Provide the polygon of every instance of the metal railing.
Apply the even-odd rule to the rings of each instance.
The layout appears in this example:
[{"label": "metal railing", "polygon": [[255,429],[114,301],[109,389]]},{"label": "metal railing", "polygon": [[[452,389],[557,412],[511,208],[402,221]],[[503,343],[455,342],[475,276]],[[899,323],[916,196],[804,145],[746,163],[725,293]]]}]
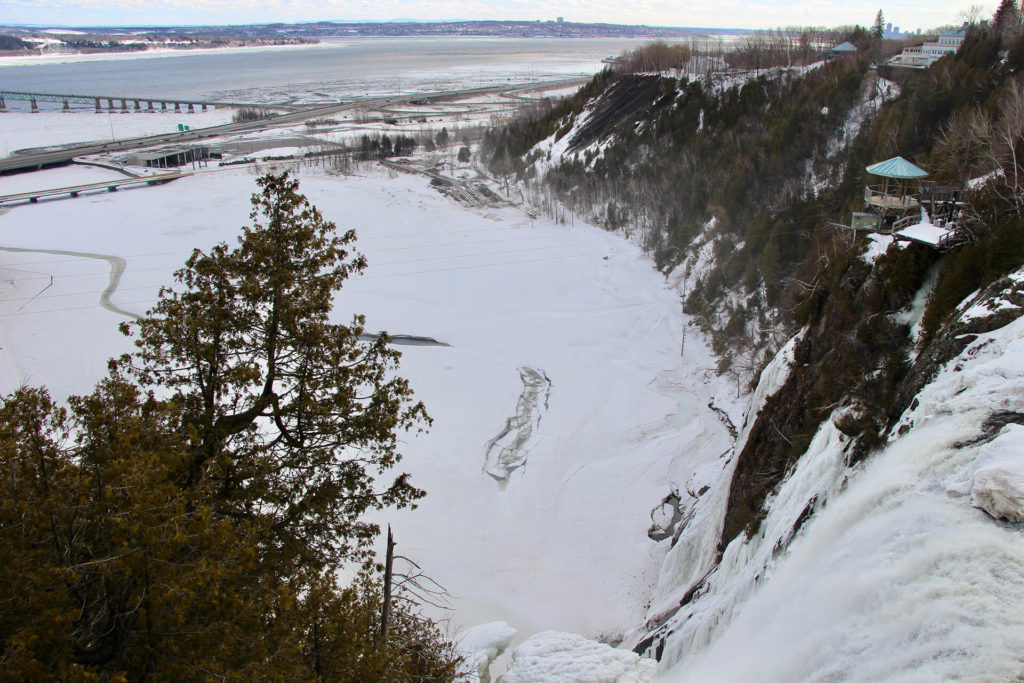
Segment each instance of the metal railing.
[{"label": "metal railing", "polygon": [[917,215],[910,215],[897,220],[892,225],[892,232],[895,233],[899,232],[904,229],[917,224],[921,223],[921,217]]},{"label": "metal railing", "polygon": [[905,211],[919,207],[920,203],[918,199],[915,195],[896,195],[890,194],[884,191],[883,186],[865,186],[864,201],[869,205],[887,209],[891,209]]}]

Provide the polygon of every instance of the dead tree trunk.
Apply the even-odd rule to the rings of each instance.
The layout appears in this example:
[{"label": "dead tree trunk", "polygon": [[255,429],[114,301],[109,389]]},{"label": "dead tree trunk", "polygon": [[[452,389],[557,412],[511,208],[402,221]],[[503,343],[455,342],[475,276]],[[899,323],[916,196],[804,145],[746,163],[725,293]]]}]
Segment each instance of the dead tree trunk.
[{"label": "dead tree trunk", "polygon": [[383,596],[381,615],[380,640],[382,646],[386,645],[388,635],[391,610],[392,576],[395,544],[393,540],[392,531],[389,524],[385,566]]}]

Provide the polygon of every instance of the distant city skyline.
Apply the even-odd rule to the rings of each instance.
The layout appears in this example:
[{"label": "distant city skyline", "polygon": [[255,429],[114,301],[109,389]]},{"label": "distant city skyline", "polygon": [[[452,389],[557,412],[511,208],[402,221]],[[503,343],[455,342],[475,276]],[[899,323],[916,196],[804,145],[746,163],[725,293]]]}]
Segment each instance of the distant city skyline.
[{"label": "distant city skyline", "polygon": [[[832,26],[850,24],[870,26],[880,8],[888,21],[908,32],[961,22],[960,14],[972,4],[966,0],[942,0],[927,4],[903,0],[878,5],[864,1],[810,0],[795,5],[781,0],[720,0],[710,3],[683,3],[676,0],[640,0],[626,4],[613,0],[487,0],[483,1],[449,0],[434,3],[423,0],[271,0],[257,3],[250,0],[193,0],[189,2],[154,3],[150,0],[4,0],[0,5],[0,24],[23,24],[43,27],[56,26],[210,25],[329,21],[399,21],[526,20],[584,22],[683,27],[734,28],[754,29],[796,25]],[[995,7],[984,6],[981,18],[989,18]]]}]

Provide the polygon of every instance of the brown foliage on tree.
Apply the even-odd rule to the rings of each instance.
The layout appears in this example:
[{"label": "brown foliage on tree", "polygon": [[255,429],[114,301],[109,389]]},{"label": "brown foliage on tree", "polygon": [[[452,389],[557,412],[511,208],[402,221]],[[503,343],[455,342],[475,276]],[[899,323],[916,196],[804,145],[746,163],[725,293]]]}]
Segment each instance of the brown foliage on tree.
[{"label": "brown foliage on tree", "polygon": [[682,44],[669,44],[664,41],[655,41],[625,53],[621,56],[619,62],[619,69],[625,72],[660,72],[675,69],[682,69],[689,62],[691,54],[689,46]]}]

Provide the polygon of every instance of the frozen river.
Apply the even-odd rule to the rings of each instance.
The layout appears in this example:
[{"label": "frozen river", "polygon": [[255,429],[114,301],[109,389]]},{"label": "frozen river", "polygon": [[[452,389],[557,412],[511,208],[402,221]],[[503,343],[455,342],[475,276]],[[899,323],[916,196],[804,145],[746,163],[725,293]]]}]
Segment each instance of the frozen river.
[{"label": "frozen river", "polygon": [[601,69],[601,60],[643,43],[641,39],[512,39],[450,38],[388,38],[330,39],[318,45],[223,50],[165,51],[153,53],[51,56],[33,61],[28,58],[0,59],[0,88],[15,91],[203,98],[237,102],[312,102],[386,93],[522,82],[571,75],[590,75]]},{"label": "frozen river", "polygon": [[[306,167],[300,171],[304,190],[329,219],[356,230],[370,266],[365,276],[351,280],[337,299],[339,322],[365,312],[369,329],[429,336],[450,346],[403,346],[402,371],[435,420],[429,434],[406,437],[400,468],[429,493],[418,510],[382,513],[377,521],[393,525],[400,552],[413,558],[451,592],[455,628],[504,619],[524,636],[553,627],[614,641],[642,618],[666,547],[647,538],[651,512],[677,478],[725,450],[729,436],[708,406],[714,365],[704,346],[688,335],[685,356],[679,355],[684,322],[677,293],[634,244],[591,225],[559,225],[513,206],[470,208],[437,193],[426,178],[366,166],[345,177]],[[192,249],[234,239],[247,217],[255,169],[243,167],[210,168],[168,185],[16,207],[0,214],[3,246],[30,251],[0,251],[0,383],[6,392],[23,383],[48,385],[57,397],[86,392],[104,374],[107,358],[131,349],[115,327],[124,317],[100,305],[111,278],[110,264],[85,255],[106,254],[125,263],[112,304],[134,314],[143,313]],[[379,40],[292,49],[93,60],[0,68],[0,88],[154,93],[272,101],[354,92],[356,82],[378,94],[393,86],[436,88],[490,78],[527,79],[596,71],[602,57],[618,53],[636,41]],[[159,117],[11,113],[0,115],[0,149],[41,143],[24,126],[53,125],[53,139],[92,139],[101,129]],[[5,178],[2,184],[70,183],[78,168]],[[474,173],[467,164],[451,173]]]}]

